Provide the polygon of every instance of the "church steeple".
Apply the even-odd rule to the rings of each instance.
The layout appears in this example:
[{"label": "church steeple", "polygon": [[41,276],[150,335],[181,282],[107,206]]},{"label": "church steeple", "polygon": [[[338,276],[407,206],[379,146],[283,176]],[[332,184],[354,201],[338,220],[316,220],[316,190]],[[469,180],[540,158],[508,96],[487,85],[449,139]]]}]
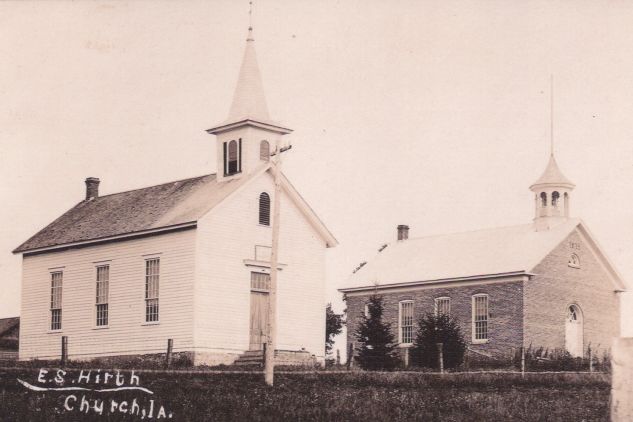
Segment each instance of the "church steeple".
[{"label": "church steeple", "polygon": [[247,119],[265,121],[269,121],[270,119],[259,68],[255,51],[252,27],[249,27],[245,50],[233,99],[228,118],[226,123]]},{"label": "church steeple", "polygon": [[221,182],[247,174],[256,169],[262,161],[267,161],[282,135],[292,133],[291,129],[285,127],[271,120],[269,114],[254,44],[253,29],[249,27],[244,54],[228,117],[224,122],[206,131],[216,136],[217,168],[217,180]]}]

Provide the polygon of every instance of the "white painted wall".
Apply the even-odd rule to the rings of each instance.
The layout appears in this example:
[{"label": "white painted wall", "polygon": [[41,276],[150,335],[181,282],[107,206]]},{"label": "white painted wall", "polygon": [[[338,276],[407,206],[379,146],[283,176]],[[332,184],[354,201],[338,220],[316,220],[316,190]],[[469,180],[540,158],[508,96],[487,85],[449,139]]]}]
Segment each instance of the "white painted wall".
[{"label": "white painted wall", "polygon": [[[197,233],[197,271],[195,291],[195,351],[239,353],[249,348],[250,272],[256,269],[245,265],[244,259],[255,259],[255,245],[271,246],[272,228],[258,225],[258,200],[260,192],[267,191],[273,200],[274,185],[271,175],[267,172],[249,183],[199,221]],[[278,285],[278,337],[277,348],[284,350],[298,350],[304,348],[318,357],[323,357],[325,330],[325,243],[285,194],[281,202],[280,252],[279,262],[287,265],[280,273]]]},{"label": "white painted wall", "polygon": [[626,292],[620,293],[621,326],[621,337],[633,337],[633,291],[628,291]]},{"label": "white painted wall", "polygon": [[[191,350],[193,343],[193,295],[195,230],[186,230],[137,239],[24,257],[23,262],[22,306],[20,333],[20,359],[46,358],[59,358],[61,349],[61,335],[69,336],[69,358],[87,358],[108,355],[120,355],[165,352],[168,338],[174,338],[174,351]],[[160,323],[156,325],[144,325],[145,254],[160,254]],[[95,329],[96,262],[106,261],[110,263],[109,308],[109,328]],[[63,267],[62,331],[50,333],[50,268]]]}]

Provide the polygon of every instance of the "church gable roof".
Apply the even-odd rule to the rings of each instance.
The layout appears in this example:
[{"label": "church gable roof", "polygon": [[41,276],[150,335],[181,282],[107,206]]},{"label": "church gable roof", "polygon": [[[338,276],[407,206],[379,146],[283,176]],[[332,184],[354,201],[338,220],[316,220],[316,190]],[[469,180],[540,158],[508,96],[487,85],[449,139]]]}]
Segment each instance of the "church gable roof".
[{"label": "church gable roof", "polygon": [[194,223],[211,208],[220,202],[242,183],[239,179],[217,184],[215,174],[211,174],[103,196],[79,203],[33,236],[12,252],[17,253],[63,245],[109,238],[127,234],[144,232],[162,228],[176,227],[188,223]]},{"label": "church gable roof", "polygon": [[[108,240],[124,236],[137,235],[192,226],[217,205],[254,179],[268,171],[270,166],[266,164],[247,177],[238,178],[218,183],[215,174],[206,175],[98,197],[90,200],[82,201],[33,236],[12,252],[16,253],[44,250],[59,247]],[[286,177],[282,175],[282,186],[292,200],[325,241],[328,247],[336,246],[337,241],[305,201],[292,186]]]},{"label": "church gable roof", "polygon": [[579,219],[572,219],[549,230],[543,231],[536,231],[533,224],[522,225],[410,239],[391,243],[371,261],[359,270],[348,279],[341,291],[358,289],[363,287],[372,288],[376,285],[383,286],[394,284],[425,282],[469,278],[484,278],[506,274],[528,274],[533,268],[577,227],[583,225]]}]

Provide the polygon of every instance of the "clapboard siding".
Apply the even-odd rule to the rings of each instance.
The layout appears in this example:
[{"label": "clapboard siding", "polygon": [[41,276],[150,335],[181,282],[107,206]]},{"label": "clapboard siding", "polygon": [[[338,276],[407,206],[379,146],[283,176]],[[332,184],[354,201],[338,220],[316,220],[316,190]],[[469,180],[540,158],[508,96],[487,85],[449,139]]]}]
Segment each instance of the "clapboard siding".
[{"label": "clapboard siding", "polygon": [[[258,225],[258,200],[261,192],[268,192],[273,203],[274,186],[270,174],[266,173],[251,182],[213,210],[198,223],[197,272],[195,292],[196,303],[195,346],[196,350],[240,352],[249,348],[250,273],[257,270],[244,264],[244,259],[255,259],[255,245],[271,246],[272,228]],[[282,201],[279,262],[287,265],[280,273],[278,285],[278,349],[297,350],[303,348],[322,358],[324,353],[325,315],[325,244],[294,204],[284,194]]]},{"label": "clapboard siding", "polygon": [[[174,338],[174,350],[191,350],[193,343],[193,297],[195,229],[142,238],[24,257],[23,270],[20,359],[45,358],[58,358],[60,354],[61,335],[69,336],[69,354],[71,358],[86,358],[107,355],[117,355],[164,352],[168,338]],[[147,254],[160,254],[160,323],[156,325],[144,325],[144,291],[145,259]],[[110,264],[109,287],[109,328],[95,329],[95,310],[96,266],[101,262]],[[49,332],[50,282],[51,268],[63,267],[62,332]]]}]

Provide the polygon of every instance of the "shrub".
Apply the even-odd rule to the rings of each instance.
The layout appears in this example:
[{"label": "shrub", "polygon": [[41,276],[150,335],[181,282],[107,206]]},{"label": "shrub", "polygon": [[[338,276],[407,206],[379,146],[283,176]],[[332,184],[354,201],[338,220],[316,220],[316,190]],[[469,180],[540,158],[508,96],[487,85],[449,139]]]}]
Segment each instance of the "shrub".
[{"label": "shrub", "polygon": [[384,309],[381,296],[376,295],[372,295],[368,304],[368,316],[364,316],[356,332],[356,336],[359,342],[356,359],[360,366],[364,369],[376,370],[380,369],[387,370],[392,370],[398,365],[399,361],[396,350],[397,346],[394,336],[388,324],[382,321],[382,317]]},{"label": "shrub", "polygon": [[420,318],[418,322],[418,331],[411,352],[411,360],[414,365],[431,368],[438,368],[439,364],[437,343],[442,343],[444,366],[446,368],[454,368],[462,364],[466,348],[466,344],[456,320],[447,315],[443,314],[436,315],[428,313]]}]

